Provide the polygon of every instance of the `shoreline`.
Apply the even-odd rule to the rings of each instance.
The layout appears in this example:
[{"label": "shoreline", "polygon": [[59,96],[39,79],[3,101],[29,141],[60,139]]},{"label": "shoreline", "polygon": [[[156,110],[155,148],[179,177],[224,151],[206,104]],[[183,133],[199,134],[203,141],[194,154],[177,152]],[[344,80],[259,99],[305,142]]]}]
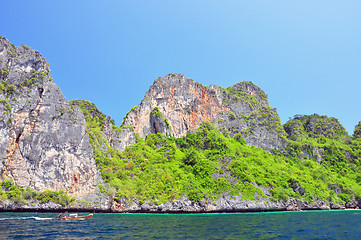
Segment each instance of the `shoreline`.
[{"label": "shoreline", "polygon": [[43,203],[21,203],[8,200],[4,202],[0,203],[0,212],[45,212],[56,213],[68,211],[69,212],[86,212],[109,213],[141,213],[164,214],[188,214],[221,213],[251,213],[274,212],[310,211],[315,210],[356,210],[361,208],[361,200],[354,200],[341,204],[336,204],[332,202],[320,200],[315,200],[311,203],[298,199],[290,199],[285,201],[273,202],[265,198],[257,200],[243,200],[229,196],[224,196],[215,201],[208,201],[204,200],[196,201],[190,200],[186,198],[180,200],[168,201],[159,205],[152,202],[141,203],[136,200],[128,200],[124,199],[117,201],[110,199],[102,204],[92,204],[86,205],[82,203],[75,203],[65,206],[51,202]]},{"label": "shoreline", "polygon": [[295,210],[279,209],[273,209],[258,211],[260,210],[251,210],[225,211],[227,210],[221,211],[167,211],[169,212],[163,211],[121,211],[123,212],[117,211],[111,211],[111,209],[106,210],[96,209],[69,208],[59,209],[37,209],[20,208],[16,209],[0,209],[0,213],[61,213],[66,211],[70,213],[74,212],[81,213],[93,213],[91,212],[100,213],[125,214],[157,214],[162,215],[167,214],[182,215],[191,214],[189,215],[198,214],[225,214],[248,213],[253,214],[260,213],[273,213],[296,212],[306,212],[317,211],[321,212],[336,211],[356,211],[361,209],[357,208],[352,208],[330,209],[323,209],[319,208]]}]

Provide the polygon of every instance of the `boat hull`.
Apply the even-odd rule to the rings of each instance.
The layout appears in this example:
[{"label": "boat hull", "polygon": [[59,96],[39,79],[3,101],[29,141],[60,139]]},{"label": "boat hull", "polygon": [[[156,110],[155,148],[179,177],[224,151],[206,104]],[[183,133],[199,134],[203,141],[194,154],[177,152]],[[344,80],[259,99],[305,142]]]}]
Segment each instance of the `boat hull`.
[{"label": "boat hull", "polygon": [[76,220],[89,219],[93,217],[93,214],[88,214],[90,215],[78,216],[58,216],[57,219],[64,220]]}]

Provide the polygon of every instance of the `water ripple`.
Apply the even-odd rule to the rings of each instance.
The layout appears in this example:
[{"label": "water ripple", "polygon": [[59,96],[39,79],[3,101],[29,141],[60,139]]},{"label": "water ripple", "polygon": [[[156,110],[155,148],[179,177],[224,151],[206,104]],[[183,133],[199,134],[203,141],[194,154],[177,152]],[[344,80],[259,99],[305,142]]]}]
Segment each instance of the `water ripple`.
[{"label": "water ripple", "polygon": [[83,221],[62,221],[54,218],[57,214],[35,213],[0,213],[0,229],[1,239],[361,239],[361,226],[360,219],[361,215],[359,211],[310,211],[305,212],[264,213],[252,214],[186,214],[182,215],[170,214],[95,214],[93,218]]}]

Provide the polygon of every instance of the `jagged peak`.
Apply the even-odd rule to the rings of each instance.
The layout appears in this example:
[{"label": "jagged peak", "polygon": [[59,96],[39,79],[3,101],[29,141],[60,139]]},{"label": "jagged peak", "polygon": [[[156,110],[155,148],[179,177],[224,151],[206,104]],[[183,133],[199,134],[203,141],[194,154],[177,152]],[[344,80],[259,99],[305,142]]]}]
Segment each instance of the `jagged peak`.
[{"label": "jagged peak", "polygon": [[[246,93],[254,96],[258,96],[260,99],[267,100],[268,103],[268,98],[266,94],[261,88],[254,84],[250,81],[243,81],[235,84],[227,88],[224,88],[215,84],[212,84],[208,87],[213,89],[218,88],[224,91],[234,91]],[[193,80],[193,79],[188,78],[184,75],[179,73],[170,73],[168,74],[157,78],[154,82],[151,87],[152,89],[152,86],[163,85],[165,84],[171,86],[178,84],[182,84],[186,83],[195,84],[201,87],[209,88],[207,87],[209,86],[205,86],[202,84]]]},{"label": "jagged peak", "polygon": [[152,86],[155,85],[172,85],[181,84],[187,82],[191,83],[190,82],[194,83],[195,82],[191,79],[187,78],[182,74],[176,73],[170,73],[168,74],[157,78],[154,82]]},{"label": "jagged peak", "polygon": [[32,85],[38,83],[42,84],[45,81],[52,81],[52,78],[50,74],[50,69],[49,65],[46,60],[39,51],[32,49],[24,44],[18,47],[10,43],[8,39],[1,37],[0,40],[0,80],[4,80],[9,84],[14,84],[15,86],[26,85]]},{"label": "jagged peak", "polygon": [[[42,58],[46,59],[40,54],[40,52],[31,48],[31,47],[24,44],[23,44],[19,46],[18,47],[11,43],[6,37],[1,37],[0,35],[0,47],[5,47],[13,51],[15,51],[18,53],[30,52],[34,52],[35,53],[37,58]],[[10,50],[9,54],[11,52]]]},{"label": "jagged peak", "polygon": [[17,48],[16,47],[13,43],[12,45],[9,40],[5,37],[0,36],[0,44],[4,44],[3,45],[5,44],[13,46],[13,48]]}]

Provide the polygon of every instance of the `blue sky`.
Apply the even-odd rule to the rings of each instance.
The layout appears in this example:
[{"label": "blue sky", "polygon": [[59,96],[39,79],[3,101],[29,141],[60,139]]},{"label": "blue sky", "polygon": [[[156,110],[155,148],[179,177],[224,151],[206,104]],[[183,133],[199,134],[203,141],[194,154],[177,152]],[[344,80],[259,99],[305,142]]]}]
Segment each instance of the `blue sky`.
[{"label": "blue sky", "polygon": [[277,108],[283,124],[295,114],[317,114],[337,117],[351,135],[355,126],[361,119],[360,105],[361,101],[361,1],[344,1],[321,0],[317,1],[263,0],[246,1],[238,0],[184,0],[180,1],[160,0],[76,1],[62,0],[48,1],[44,0],[22,1],[1,1],[0,35],[7,38],[15,45],[25,44],[39,51],[49,62],[54,80],[68,100],[76,98],[88,100],[96,104],[101,111],[111,116],[119,126],[125,115],[133,106],[138,105],[155,79],[169,73],[180,73],[204,85],[216,84],[225,88],[244,80],[250,81],[262,88],[268,96],[272,107]]}]

